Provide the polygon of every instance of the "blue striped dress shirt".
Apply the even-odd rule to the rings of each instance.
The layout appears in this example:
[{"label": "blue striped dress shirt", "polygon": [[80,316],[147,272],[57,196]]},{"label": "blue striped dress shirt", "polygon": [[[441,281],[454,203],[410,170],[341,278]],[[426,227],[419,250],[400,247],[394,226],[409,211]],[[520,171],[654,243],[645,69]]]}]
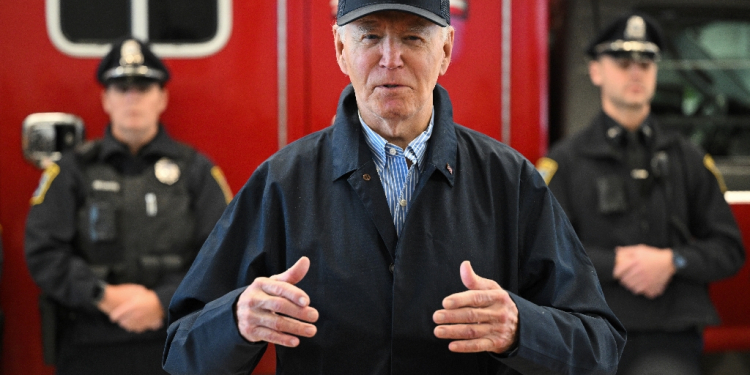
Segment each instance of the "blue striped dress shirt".
[{"label": "blue striped dress shirt", "polygon": [[[408,144],[406,151],[387,141],[373,130],[359,117],[365,135],[366,141],[372,153],[394,222],[396,231],[399,236],[403,227],[413,193],[424,168],[424,157],[428,140],[430,139],[433,127],[434,109],[429,124],[426,130]],[[412,162],[411,168],[407,166],[406,158]]]}]

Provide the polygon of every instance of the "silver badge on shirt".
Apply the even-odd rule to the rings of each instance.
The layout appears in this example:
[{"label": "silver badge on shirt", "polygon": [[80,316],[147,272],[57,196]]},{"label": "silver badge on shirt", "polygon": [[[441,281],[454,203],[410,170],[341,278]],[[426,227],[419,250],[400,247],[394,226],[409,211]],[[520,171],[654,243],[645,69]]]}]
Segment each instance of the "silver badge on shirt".
[{"label": "silver badge on shirt", "polygon": [[180,168],[175,162],[165,157],[157,161],[154,166],[154,172],[157,179],[161,182],[167,185],[172,185],[179,180],[180,174]]}]

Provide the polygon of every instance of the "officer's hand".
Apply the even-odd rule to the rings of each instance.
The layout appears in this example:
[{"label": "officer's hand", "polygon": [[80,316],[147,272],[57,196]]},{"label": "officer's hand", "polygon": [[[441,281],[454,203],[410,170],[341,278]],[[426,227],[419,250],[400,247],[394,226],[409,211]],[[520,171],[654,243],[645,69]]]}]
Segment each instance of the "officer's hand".
[{"label": "officer's hand", "polygon": [[97,306],[102,312],[108,315],[118,306],[124,302],[132,298],[137,294],[142,292],[146,288],[141,285],[135,284],[126,284],[112,285],[110,284],[105,286],[104,293],[102,299]]},{"label": "officer's hand", "polygon": [[161,327],[164,322],[164,310],[158,297],[155,292],[139,285],[140,287],[130,298],[119,305],[109,314],[110,320],[116,323],[121,327],[129,332],[140,333],[149,330],[155,330]]},{"label": "officer's hand", "polygon": [[672,261],[672,251],[661,249],[640,244],[632,246],[617,247],[613,275],[625,288],[638,295],[643,295],[648,298],[653,299],[663,294],[675,271]]},{"label": "officer's hand", "polygon": [[518,317],[518,310],[516,305],[505,290],[500,287],[495,281],[480,277],[474,273],[469,261],[464,261],[459,268],[462,282],[469,290],[446,297],[442,302],[444,309],[436,311],[433,315],[433,321],[439,325],[433,330],[436,337],[446,339],[455,339],[449,345],[449,350],[456,352],[479,352],[488,351],[498,353],[506,352],[517,339]]},{"label": "officer's hand", "polygon": [[310,298],[306,293],[294,285],[303,279],[310,267],[310,260],[306,257],[301,257],[293,266],[283,273],[266,278],[262,277],[256,278],[252,284],[240,295],[236,305],[236,313],[238,330],[244,338],[251,342],[263,341],[289,347],[295,347],[300,344],[297,336],[310,337],[316,335],[317,329],[312,323],[317,321],[319,315],[317,310],[309,306]]}]

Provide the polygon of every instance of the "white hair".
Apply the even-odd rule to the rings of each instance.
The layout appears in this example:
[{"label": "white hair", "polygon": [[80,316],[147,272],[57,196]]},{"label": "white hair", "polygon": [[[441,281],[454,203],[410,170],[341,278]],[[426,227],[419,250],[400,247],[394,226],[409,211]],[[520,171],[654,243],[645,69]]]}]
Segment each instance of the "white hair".
[{"label": "white hair", "polygon": [[[343,42],[348,34],[348,30],[352,23],[349,23],[344,25],[340,26],[336,24],[333,25],[334,33],[338,34]],[[440,27],[440,34],[442,38],[442,42],[446,42],[449,39],[450,31],[454,28],[450,25],[444,27]]]}]

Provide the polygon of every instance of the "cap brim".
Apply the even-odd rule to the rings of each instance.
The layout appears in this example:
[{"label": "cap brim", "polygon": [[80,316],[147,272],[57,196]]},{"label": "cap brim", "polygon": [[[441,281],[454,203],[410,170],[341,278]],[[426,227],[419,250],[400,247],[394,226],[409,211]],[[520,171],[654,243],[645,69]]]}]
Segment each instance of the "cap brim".
[{"label": "cap brim", "polygon": [[144,65],[138,66],[119,66],[105,72],[102,76],[102,80],[106,82],[113,79],[124,78],[138,78],[149,79],[161,82],[165,80],[166,75],[162,72],[158,70],[152,69]]},{"label": "cap brim", "polygon": [[402,11],[414,14],[422,17],[440,26],[444,27],[448,25],[447,21],[443,18],[430,11],[415,6],[400,4],[376,4],[366,6],[350,11],[345,15],[337,19],[337,25],[342,26],[372,13],[390,10]]},{"label": "cap brim", "polygon": [[609,42],[599,44],[594,47],[594,52],[598,54],[609,53],[617,53],[621,52],[626,53],[640,53],[656,55],[660,53],[659,47],[654,43],[646,41],[620,40]]}]

